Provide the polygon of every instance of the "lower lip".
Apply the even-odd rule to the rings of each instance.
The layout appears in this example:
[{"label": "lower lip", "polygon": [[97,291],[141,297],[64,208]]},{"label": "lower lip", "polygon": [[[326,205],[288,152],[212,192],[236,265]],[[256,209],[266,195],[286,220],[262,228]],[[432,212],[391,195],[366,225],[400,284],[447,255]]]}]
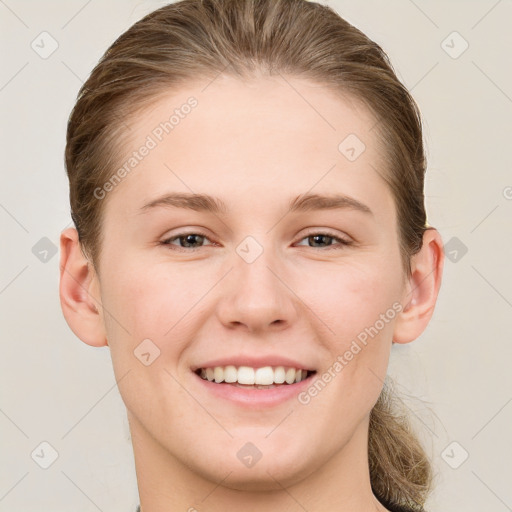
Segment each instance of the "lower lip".
[{"label": "lower lip", "polygon": [[239,405],[253,408],[256,406],[273,406],[278,405],[294,398],[312,383],[313,377],[317,374],[312,374],[305,379],[299,382],[291,384],[283,384],[269,389],[245,388],[239,387],[229,384],[217,383],[203,379],[195,373],[193,373],[194,377],[199,380],[206,390],[214,395]]}]

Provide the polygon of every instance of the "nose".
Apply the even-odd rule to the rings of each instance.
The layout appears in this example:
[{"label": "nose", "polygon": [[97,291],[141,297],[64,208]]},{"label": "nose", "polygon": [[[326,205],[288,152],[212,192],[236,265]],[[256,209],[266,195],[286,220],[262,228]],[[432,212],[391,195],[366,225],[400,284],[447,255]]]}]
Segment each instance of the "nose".
[{"label": "nose", "polygon": [[287,278],[288,274],[275,252],[270,249],[265,249],[255,261],[249,262],[235,254],[233,260],[233,268],[226,278],[226,283],[218,303],[217,314],[222,324],[231,329],[235,328],[254,333],[260,333],[268,330],[275,331],[285,329],[294,323],[298,316],[299,300]]}]

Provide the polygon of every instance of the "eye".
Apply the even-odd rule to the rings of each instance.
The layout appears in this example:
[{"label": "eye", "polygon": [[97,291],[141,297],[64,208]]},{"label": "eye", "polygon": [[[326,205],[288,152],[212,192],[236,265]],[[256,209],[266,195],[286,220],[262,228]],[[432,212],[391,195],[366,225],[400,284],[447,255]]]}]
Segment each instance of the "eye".
[{"label": "eye", "polygon": [[[309,247],[311,247],[319,249],[326,248],[329,250],[334,249],[339,249],[345,246],[350,246],[353,242],[350,240],[335,236],[333,234],[326,232],[318,232],[314,233],[311,233],[300,241],[307,240],[308,243],[319,244],[321,246],[315,245]],[[336,241],[338,242],[337,247],[335,243],[334,245],[328,242]]]},{"label": "eye", "polygon": [[[185,233],[180,233],[161,242],[162,245],[172,246],[173,250],[182,250],[189,249],[185,252],[191,252],[204,247],[203,242],[210,239],[203,234],[194,232],[183,232]],[[327,232],[317,232],[309,234],[300,241],[307,240],[308,243],[321,244],[309,246],[318,249],[326,248],[327,249],[339,249],[343,246],[348,246],[354,243],[350,240],[335,236]],[[330,243],[337,240],[338,244]]]},{"label": "eye", "polygon": [[[209,239],[204,235],[200,233],[190,232],[186,232],[184,233],[180,233],[161,242],[162,245],[176,246],[173,242],[178,241],[179,244],[176,249],[189,249],[188,253],[201,248],[202,242]],[[194,245],[199,245],[198,247],[194,247]]]}]

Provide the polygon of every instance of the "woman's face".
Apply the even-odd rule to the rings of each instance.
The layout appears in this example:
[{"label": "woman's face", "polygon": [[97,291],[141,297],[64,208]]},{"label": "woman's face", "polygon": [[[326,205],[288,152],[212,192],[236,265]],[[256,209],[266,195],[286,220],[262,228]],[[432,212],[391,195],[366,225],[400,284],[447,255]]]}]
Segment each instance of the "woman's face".
[{"label": "woman's face", "polygon": [[[348,447],[351,440],[366,438],[369,414],[382,389],[397,316],[406,298],[393,197],[381,175],[384,171],[375,138],[374,121],[369,112],[313,83],[296,79],[256,79],[247,83],[226,76],[162,96],[154,105],[127,122],[131,141],[124,145],[121,180],[97,192],[105,204],[99,283],[105,329],[121,394],[127,407],[133,436],[143,445],[151,439],[175,460],[215,482],[229,474],[229,484],[243,488],[262,488],[274,479],[284,485],[307,476]],[[316,372],[304,381],[265,389],[202,380],[196,369],[232,366],[256,368],[293,367]],[[273,373],[266,369],[256,375],[282,380],[282,370]],[[181,196],[208,195],[212,200],[190,200],[190,208]],[[233,374],[242,380],[251,376],[243,371]],[[224,205],[215,212],[203,206]],[[316,197],[298,203],[305,194]]]}]

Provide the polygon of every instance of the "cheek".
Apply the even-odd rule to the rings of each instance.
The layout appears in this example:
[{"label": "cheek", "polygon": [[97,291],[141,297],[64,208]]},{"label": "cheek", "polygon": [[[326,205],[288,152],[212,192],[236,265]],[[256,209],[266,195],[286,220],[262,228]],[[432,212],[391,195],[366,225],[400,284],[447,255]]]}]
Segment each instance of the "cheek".
[{"label": "cheek", "polygon": [[399,300],[400,296],[402,274],[399,260],[380,258],[370,264],[366,261],[339,269],[326,275],[320,275],[314,293],[310,293],[305,302],[312,304],[312,308],[329,329],[324,338],[324,347],[329,354],[329,360],[323,370],[326,380],[335,375],[326,393],[322,392],[324,399],[343,406],[339,410],[345,414],[351,410],[355,416],[364,414],[371,409],[379,395],[386,375],[391,345],[394,322],[400,306]]},{"label": "cheek", "polygon": [[110,292],[106,298],[110,306],[127,325],[129,332],[147,337],[153,336],[160,340],[178,320],[186,314],[193,302],[197,302],[204,287],[197,275],[192,274],[179,265],[163,265],[156,263],[144,263],[141,258],[141,262],[119,261],[117,267],[123,271],[113,272],[109,277],[105,287]]},{"label": "cheek", "polygon": [[365,263],[351,265],[323,273],[317,273],[314,282],[316,286],[304,289],[305,301],[329,329],[330,337],[336,341],[336,348],[342,350],[348,341],[356,338],[359,334],[372,326],[384,315],[388,314],[385,324],[378,322],[379,331],[387,334],[392,328],[392,321],[395,315],[394,305],[400,297],[401,287],[401,276],[399,264],[392,265],[375,261],[371,264]]},{"label": "cheek", "polygon": [[338,425],[357,425],[367,416],[377,400],[385,380],[392,338],[393,327],[400,287],[400,267],[392,268],[389,263],[352,266],[320,277],[318,284],[324,283],[322,294],[317,287],[315,293],[310,293],[305,302],[313,304],[312,308],[330,329],[322,341],[329,356],[317,377],[324,382],[312,386],[301,399],[310,418],[316,418],[320,421],[325,421],[327,409],[329,418],[326,437],[343,443],[348,429],[340,429]]},{"label": "cheek", "polygon": [[165,273],[159,272],[158,265],[144,265],[132,262],[127,258],[117,258],[115,265],[109,266],[105,265],[102,287],[102,298],[105,314],[105,326],[113,361],[120,369],[130,368],[140,362],[134,358],[134,352],[144,340],[150,339],[161,352],[165,351],[166,357],[172,356],[168,350],[178,351],[179,347],[173,344],[163,343],[173,335],[173,326],[185,313],[184,307],[193,296],[193,291],[183,283],[183,273],[170,269]]},{"label": "cheek", "polygon": [[106,265],[102,297],[105,313],[105,324],[116,380],[121,380],[119,390],[127,407],[150,424],[165,411],[165,415],[179,422],[181,416],[175,411],[167,409],[169,395],[185,403],[187,396],[170,374],[176,376],[174,368],[189,340],[184,330],[191,328],[187,321],[193,318],[193,311],[186,315],[204,292],[200,281],[194,280],[178,266],[167,265],[165,269],[157,264],[134,263],[127,257],[116,261],[116,265],[109,269]]}]

